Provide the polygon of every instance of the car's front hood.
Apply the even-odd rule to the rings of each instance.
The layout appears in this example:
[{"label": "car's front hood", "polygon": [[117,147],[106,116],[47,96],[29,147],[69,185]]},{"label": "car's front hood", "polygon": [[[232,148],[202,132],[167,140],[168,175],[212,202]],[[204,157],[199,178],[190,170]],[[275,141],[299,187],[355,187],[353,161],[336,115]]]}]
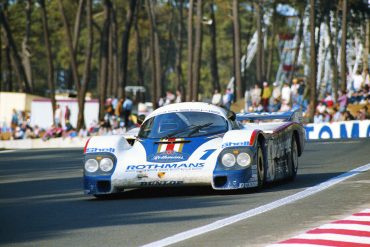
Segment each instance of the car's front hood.
[{"label": "car's front hood", "polygon": [[121,153],[117,159],[117,167],[112,177],[112,181],[116,180],[120,183],[124,183],[127,187],[131,187],[158,185],[163,185],[191,183],[210,183],[212,179],[212,175],[220,149],[222,141],[221,137],[208,138],[204,137],[196,138],[150,139],[137,141],[132,148]]}]

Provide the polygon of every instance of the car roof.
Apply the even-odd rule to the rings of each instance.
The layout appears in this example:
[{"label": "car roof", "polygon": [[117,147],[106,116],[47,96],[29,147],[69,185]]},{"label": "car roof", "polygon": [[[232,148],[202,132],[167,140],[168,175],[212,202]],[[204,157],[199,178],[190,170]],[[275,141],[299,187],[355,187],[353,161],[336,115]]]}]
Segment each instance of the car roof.
[{"label": "car roof", "polygon": [[200,102],[183,102],[181,103],[177,103],[171,104],[161,107],[157,109],[151,113],[146,117],[146,120],[156,116],[168,113],[179,112],[204,112],[216,114],[226,119],[227,119],[226,110],[222,108],[208,103]]}]

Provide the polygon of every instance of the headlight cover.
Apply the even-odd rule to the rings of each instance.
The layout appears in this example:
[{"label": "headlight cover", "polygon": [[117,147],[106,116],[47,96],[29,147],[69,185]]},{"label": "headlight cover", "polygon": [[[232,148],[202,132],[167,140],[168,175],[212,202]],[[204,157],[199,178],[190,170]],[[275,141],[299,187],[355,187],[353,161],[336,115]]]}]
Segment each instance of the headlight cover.
[{"label": "headlight cover", "polygon": [[92,159],[88,159],[85,163],[85,165],[84,166],[86,171],[92,173],[97,171],[99,167],[99,165],[97,161],[98,160]]},{"label": "headlight cover", "polygon": [[236,164],[236,160],[234,155],[230,153],[225,153],[222,157],[222,164],[226,167],[231,167],[235,165]]},{"label": "headlight cover", "polygon": [[237,160],[236,158],[238,165],[239,165],[243,167],[246,167],[250,165],[251,163],[251,158],[249,154],[244,152],[242,152],[237,155]]},{"label": "headlight cover", "polygon": [[112,170],[114,165],[112,160],[109,158],[104,158],[100,161],[100,165],[99,165],[101,170],[105,172],[108,172]]}]

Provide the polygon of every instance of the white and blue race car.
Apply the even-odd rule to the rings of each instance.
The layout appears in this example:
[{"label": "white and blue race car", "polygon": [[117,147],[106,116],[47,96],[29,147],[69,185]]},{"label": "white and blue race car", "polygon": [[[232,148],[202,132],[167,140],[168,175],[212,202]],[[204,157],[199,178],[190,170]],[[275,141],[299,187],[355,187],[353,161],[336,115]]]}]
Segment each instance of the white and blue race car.
[{"label": "white and blue race car", "polygon": [[161,107],[147,116],[133,138],[122,136],[96,136],[88,140],[84,149],[84,190],[86,194],[98,196],[121,192],[125,189],[132,188],[171,186],[197,186],[201,185],[210,186],[216,190],[225,190],[261,187],[267,182],[283,179],[294,179],[297,173],[298,165],[298,158],[303,152],[305,140],[305,131],[300,122],[300,115],[298,111],[279,113],[260,113],[238,114],[210,104],[194,102],[186,102]]}]

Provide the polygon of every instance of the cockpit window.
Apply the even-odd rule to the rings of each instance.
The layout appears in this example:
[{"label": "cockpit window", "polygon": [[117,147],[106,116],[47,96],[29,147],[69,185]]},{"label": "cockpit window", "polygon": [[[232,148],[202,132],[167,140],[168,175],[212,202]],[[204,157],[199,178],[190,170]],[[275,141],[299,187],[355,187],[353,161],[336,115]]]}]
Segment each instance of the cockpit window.
[{"label": "cockpit window", "polygon": [[228,123],[226,119],[218,115],[210,113],[198,112],[177,112],[175,113],[168,113],[159,115],[151,118],[144,122],[140,129],[138,137],[141,138],[169,138],[192,137],[202,136],[215,134],[222,133],[228,131]]}]

